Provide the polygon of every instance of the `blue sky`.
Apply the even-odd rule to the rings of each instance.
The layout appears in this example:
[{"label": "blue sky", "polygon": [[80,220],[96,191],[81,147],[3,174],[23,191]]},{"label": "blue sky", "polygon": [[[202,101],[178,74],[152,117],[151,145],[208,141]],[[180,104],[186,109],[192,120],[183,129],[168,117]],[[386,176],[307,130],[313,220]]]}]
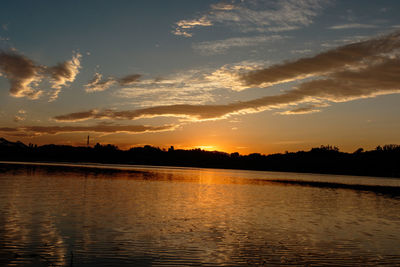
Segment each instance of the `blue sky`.
[{"label": "blue sky", "polygon": [[49,142],[78,145],[83,145],[88,133],[95,142],[114,143],[123,148],[146,144],[167,147],[171,145],[182,148],[197,147],[244,153],[256,152],[267,153],[310,148],[322,144],[338,145],[343,150],[351,151],[361,146],[368,149],[384,143],[399,143],[400,124],[398,120],[399,82],[396,78],[399,66],[400,3],[396,1],[331,1],[327,0],[277,1],[251,1],[2,1],[0,12],[0,135],[10,139],[41,144]]}]

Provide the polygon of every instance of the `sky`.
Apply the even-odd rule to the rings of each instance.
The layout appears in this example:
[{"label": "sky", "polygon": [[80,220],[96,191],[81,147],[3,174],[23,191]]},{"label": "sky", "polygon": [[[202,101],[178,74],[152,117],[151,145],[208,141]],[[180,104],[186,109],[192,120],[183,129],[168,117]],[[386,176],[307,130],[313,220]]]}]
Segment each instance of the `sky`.
[{"label": "sky", "polygon": [[379,145],[400,143],[400,18],[400,2],[396,0],[363,1],[349,0],[255,0],[197,1],[193,0],[127,1],[5,1],[0,2],[0,136],[10,140],[41,145],[46,144],[86,145],[87,135],[91,143],[114,144],[123,149],[146,145],[187,149],[197,148],[245,154],[254,153],[278,153],[288,151],[308,150],[321,145],[336,145],[343,151],[352,152],[359,148],[372,149]]}]

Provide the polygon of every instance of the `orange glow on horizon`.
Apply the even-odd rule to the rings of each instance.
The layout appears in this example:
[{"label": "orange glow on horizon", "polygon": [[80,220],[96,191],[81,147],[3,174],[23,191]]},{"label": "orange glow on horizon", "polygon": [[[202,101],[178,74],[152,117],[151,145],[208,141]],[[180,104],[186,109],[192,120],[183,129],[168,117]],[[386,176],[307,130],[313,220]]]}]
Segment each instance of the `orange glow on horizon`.
[{"label": "orange glow on horizon", "polygon": [[213,151],[221,151],[217,146],[211,145],[199,145],[201,146],[196,146],[192,148],[194,149],[198,148],[202,150]]}]

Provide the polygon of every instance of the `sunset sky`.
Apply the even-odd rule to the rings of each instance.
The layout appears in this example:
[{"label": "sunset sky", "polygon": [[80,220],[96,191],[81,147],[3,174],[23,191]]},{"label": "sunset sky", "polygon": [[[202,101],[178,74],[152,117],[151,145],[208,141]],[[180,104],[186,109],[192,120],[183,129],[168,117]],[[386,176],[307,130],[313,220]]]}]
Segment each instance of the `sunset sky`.
[{"label": "sunset sky", "polygon": [[177,148],[198,148],[246,154],[254,152],[265,153],[304,150],[323,144],[337,145],[342,151],[352,152],[358,148],[373,149],[378,145],[400,143],[400,0],[359,1],[309,0],[245,0],[219,1],[161,0],[157,1],[0,1],[0,136],[12,141],[21,141],[40,145],[48,143],[78,145],[85,145],[87,135],[91,136],[91,143],[113,143],[124,149],[134,146],[152,145],[166,148],[173,145]]}]

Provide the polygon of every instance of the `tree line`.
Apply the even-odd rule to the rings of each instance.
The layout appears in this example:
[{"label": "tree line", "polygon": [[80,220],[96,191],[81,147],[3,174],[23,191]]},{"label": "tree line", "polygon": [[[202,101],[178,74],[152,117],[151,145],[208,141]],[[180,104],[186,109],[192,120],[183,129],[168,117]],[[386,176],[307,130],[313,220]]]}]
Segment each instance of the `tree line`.
[{"label": "tree line", "polygon": [[10,142],[0,137],[0,160],[7,161],[68,162],[76,162],[132,164],[166,166],[221,168],[274,171],[293,172],[301,172],[356,175],[373,176],[400,177],[400,145],[390,144],[377,147],[369,151],[360,148],[352,153],[342,152],[335,146],[328,145],[312,148],[308,151],[287,152],[267,155],[256,153],[245,155],[215,151],[207,151],[199,149],[191,149],[187,150],[171,148],[167,149],[151,146],[133,147],[127,150],[121,150],[117,146],[110,144],[103,145],[99,143],[92,147],[80,147],[64,145],[56,145],[52,144],[39,146],[31,144],[27,145],[20,142]]}]

